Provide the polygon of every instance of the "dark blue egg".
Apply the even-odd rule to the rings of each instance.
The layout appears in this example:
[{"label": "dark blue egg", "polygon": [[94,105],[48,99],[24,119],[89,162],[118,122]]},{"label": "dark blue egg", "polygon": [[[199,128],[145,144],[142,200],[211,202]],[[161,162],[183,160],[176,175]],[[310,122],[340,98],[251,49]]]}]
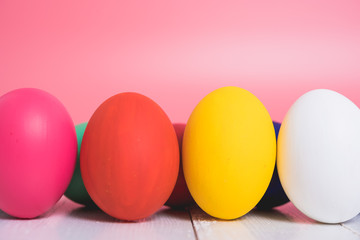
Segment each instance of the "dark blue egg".
[{"label": "dark blue egg", "polygon": [[[271,181],[267,190],[262,198],[256,207],[259,209],[270,209],[274,207],[282,205],[288,202],[289,200],[286,195],[281,185],[278,174],[277,170],[277,166],[275,164],[275,167],[273,175]],[[278,135],[280,128],[281,124],[277,122],[273,122],[274,127],[277,139]]]}]

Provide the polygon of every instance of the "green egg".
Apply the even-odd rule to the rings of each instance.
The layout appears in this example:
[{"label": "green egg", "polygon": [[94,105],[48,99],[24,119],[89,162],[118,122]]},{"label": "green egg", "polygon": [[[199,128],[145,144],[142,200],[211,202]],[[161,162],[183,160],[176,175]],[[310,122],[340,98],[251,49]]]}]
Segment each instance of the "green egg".
[{"label": "green egg", "polygon": [[87,206],[91,207],[95,207],[96,206],[89,195],[84,185],[80,169],[80,153],[81,145],[83,137],[87,124],[88,123],[82,123],[75,126],[77,138],[78,147],[76,164],[74,172],[70,183],[65,193],[65,196],[71,200],[77,203]]}]

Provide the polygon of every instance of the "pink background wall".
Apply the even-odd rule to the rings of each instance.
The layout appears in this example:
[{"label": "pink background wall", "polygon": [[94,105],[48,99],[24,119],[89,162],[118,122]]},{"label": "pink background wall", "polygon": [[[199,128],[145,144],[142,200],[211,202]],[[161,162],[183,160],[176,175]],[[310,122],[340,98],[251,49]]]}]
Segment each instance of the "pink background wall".
[{"label": "pink background wall", "polygon": [[85,0],[29,1],[0,0],[0,94],[22,87],[34,87],[44,89],[59,98],[65,105],[76,123],[87,121],[98,105],[107,98],[119,92],[134,91],[147,95],[161,105],[174,122],[185,122],[198,101],[209,92],[219,87],[233,85],[248,89],[260,98],[268,109],[273,119],[281,121],[291,104],[306,91],[316,88],[329,88],[342,93],[360,106],[360,1],[317,1],[313,0],[299,1],[270,1],[264,0],[250,1],[172,0],[92,1]]}]

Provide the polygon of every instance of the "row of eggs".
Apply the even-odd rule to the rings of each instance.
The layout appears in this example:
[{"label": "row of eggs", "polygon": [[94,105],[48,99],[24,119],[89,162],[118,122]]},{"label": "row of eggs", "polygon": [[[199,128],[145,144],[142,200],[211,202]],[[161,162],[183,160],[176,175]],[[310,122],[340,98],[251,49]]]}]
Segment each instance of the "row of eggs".
[{"label": "row of eggs", "polygon": [[314,90],[305,94],[294,103],[286,115],[281,125],[272,121],[264,105],[251,93],[238,87],[224,87],[211,92],[196,106],[186,124],[172,124],[163,110],[151,99],[136,93],[121,93],[111,97],[99,106],[88,122],[74,127],[73,121],[63,105],[52,95],[37,89],[17,89],[0,97],[0,209],[12,216],[23,218],[34,218],[48,211],[64,194],[73,201],[89,206],[96,206],[113,217],[124,220],[135,220],[147,217],[156,212],[165,203],[172,207],[183,207],[195,202],[209,215],[222,219],[233,219],[241,217],[255,207],[267,209],[286,203],[289,199],[302,212],[315,220],[326,223],[337,223],[349,220],[360,213],[360,111],[357,106],[341,94],[328,90]]}]

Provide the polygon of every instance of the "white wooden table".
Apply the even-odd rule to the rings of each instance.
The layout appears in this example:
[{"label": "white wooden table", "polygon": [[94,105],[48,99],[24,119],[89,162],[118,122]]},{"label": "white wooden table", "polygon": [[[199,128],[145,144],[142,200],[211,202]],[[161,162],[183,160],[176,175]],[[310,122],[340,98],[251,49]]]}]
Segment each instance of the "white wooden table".
[{"label": "white wooden table", "polygon": [[98,210],[89,210],[63,197],[50,212],[39,218],[31,220],[21,220],[13,218],[0,211],[0,239],[42,239],[46,240],[67,239],[97,239],[101,240],[122,239],[226,239],[313,239],[360,239],[360,215],[354,219],[345,223],[331,225],[318,223],[308,218],[301,213],[290,203],[268,212],[263,212],[254,210],[245,216],[236,220],[228,221],[217,220],[207,215],[199,208],[193,208],[182,211],[174,210],[164,207],[152,216],[139,222],[123,222],[110,217]]}]

